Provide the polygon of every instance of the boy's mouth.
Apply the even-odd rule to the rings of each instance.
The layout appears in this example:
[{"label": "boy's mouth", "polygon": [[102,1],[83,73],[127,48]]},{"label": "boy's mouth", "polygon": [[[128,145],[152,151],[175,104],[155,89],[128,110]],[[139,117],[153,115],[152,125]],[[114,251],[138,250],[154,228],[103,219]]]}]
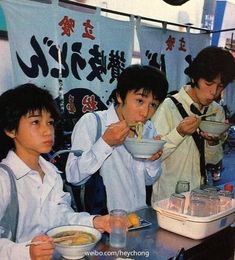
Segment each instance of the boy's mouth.
[{"label": "boy's mouth", "polygon": [[54,141],[53,143],[53,140],[46,140],[48,141],[44,141],[43,143],[49,145],[53,145]]}]

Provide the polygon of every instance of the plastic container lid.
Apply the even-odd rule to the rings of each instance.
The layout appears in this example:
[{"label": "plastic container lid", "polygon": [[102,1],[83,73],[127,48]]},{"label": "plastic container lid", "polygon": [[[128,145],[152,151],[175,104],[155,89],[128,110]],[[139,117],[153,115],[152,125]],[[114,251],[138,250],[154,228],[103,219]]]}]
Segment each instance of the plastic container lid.
[{"label": "plastic container lid", "polygon": [[[229,226],[234,222],[235,218],[235,199],[231,199],[232,206],[225,210],[213,215],[209,216],[202,217],[194,216],[189,215],[185,210],[184,213],[178,213],[168,209],[169,202],[169,198],[154,202],[153,208],[156,210],[157,216],[158,225],[162,228],[180,235],[194,239],[203,239]],[[190,197],[190,192],[184,193],[186,199],[185,204],[185,208],[188,209]]]}]

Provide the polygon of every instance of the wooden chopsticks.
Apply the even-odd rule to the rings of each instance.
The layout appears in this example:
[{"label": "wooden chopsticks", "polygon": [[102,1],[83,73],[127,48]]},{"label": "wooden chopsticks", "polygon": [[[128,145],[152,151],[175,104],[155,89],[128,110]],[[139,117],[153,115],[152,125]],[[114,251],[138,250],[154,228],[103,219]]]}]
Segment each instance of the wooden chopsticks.
[{"label": "wooden chopsticks", "polygon": [[[53,240],[54,243],[58,243],[68,239],[71,239],[79,235],[76,234],[74,235],[66,236],[55,238]],[[34,241],[32,242],[31,242],[25,245],[27,247],[33,245],[37,246],[38,245],[48,243],[48,241]]]}]

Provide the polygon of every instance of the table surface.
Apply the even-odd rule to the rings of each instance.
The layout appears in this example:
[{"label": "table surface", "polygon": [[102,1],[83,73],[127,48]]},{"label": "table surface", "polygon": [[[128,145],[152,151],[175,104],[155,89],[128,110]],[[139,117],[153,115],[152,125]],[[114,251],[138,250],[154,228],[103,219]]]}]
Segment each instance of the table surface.
[{"label": "table surface", "polygon": [[[134,259],[155,259],[153,260],[162,259],[169,259],[177,255],[177,253],[182,247],[186,250],[194,248],[198,246],[206,241],[206,239],[202,240],[194,240],[165,230],[159,227],[157,221],[156,212],[151,208],[147,208],[137,212],[138,216],[151,222],[152,224],[151,226],[141,229],[133,231],[128,232],[127,240],[127,244],[126,248],[122,250],[111,248],[109,245],[109,237],[104,235],[101,242],[97,245],[96,250],[104,252],[110,252],[115,255],[104,259],[115,259],[115,257],[128,257]],[[117,251],[117,256],[113,253]],[[98,259],[102,259],[101,257]]]},{"label": "table surface", "polygon": [[[188,258],[184,256],[184,259],[203,259],[198,257],[193,258],[192,255],[197,255],[199,250],[203,251],[203,245],[206,245],[207,259],[230,259],[230,257],[221,258],[210,258],[210,255],[218,249],[219,252],[227,251],[227,255],[231,255],[233,260],[233,256],[235,247],[235,228],[229,227],[209,237],[202,240],[194,240],[165,230],[159,227],[157,223],[156,211],[150,207],[137,211],[138,216],[152,223],[152,225],[141,229],[129,231],[127,235],[127,244],[126,248],[118,249],[110,247],[109,242],[109,237],[107,234],[103,234],[101,241],[96,246],[91,253],[93,256],[86,256],[85,259],[115,259],[119,258],[135,259],[162,260],[174,258],[182,247],[184,249]],[[224,245],[217,242],[222,240],[225,241]],[[61,257],[57,257],[54,259],[64,259]],[[207,248],[211,246],[211,250]],[[229,254],[228,250],[232,251]]]},{"label": "table surface", "polygon": [[[129,258],[136,259],[135,255],[144,259],[168,259],[171,257],[175,256],[178,250],[183,247],[186,249],[198,245],[200,241],[193,240],[173,233],[162,229],[158,226],[157,222],[156,213],[153,209],[147,208],[137,212],[138,216],[152,223],[152,225],[143,229],[135,230],[128,232],[127,239],[127,246],[123,251],[133,254],[129,256]],[[103,239],[100,245],[97,245],[97,248],[101,249],[102,251],[107,250],[115,251],[119,253],[118,257],[122,257],[120,250],[111,248],[108,243],[108,236]],[[104,243],[107,246],[104,249]]]}]

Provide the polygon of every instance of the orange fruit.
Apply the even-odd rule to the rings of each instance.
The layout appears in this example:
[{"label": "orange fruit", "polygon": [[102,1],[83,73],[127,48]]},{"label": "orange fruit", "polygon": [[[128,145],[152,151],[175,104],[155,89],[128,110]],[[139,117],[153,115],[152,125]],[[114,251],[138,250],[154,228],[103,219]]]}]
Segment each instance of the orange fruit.
[{"label": "orange fruit", "polygon": [[129,213],[128,216],[128,227],[133,227],[131,226],[136,227],[140,227],[140,222],[139,218],[136,213]]}]

